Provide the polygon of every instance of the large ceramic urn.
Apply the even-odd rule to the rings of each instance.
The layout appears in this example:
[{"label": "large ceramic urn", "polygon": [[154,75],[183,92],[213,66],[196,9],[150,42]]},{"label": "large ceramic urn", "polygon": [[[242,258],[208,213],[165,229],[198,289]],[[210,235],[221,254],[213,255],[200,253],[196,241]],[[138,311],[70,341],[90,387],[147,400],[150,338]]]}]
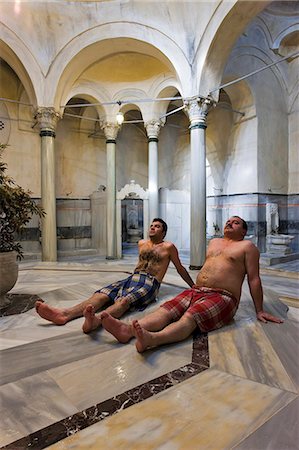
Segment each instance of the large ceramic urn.
[{"label": "large ceramic urn", "polygon": [[18,276],[18,266],[16,258],[17,254],[14,250],[10,252],[0,252],[0,306],[6,306],[7,300],[5,297],[6,293],[10,291],[14,286],[17,280]]}]

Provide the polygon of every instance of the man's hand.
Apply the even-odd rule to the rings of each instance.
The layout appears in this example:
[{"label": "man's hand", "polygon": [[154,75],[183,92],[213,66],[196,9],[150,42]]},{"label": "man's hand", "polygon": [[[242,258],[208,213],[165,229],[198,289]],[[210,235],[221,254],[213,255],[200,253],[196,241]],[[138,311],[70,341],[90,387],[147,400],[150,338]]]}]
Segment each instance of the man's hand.
[{"label": "man's hand", "polygon": [[283,320],[268,313],[263,311],[259,311],[261,312],[257,313],[257,319],[264,323],[267,323],[268,321],[278,323],[283,323]]}]

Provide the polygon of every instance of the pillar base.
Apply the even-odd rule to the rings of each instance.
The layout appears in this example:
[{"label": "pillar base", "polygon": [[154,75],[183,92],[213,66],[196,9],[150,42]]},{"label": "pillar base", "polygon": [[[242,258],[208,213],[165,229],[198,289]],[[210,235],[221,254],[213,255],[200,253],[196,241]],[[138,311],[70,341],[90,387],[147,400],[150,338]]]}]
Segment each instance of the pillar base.
[{"label": "pillar base", "polygon": [[119,259],[119,258],[112,256],[106,256],[106,259],[109,260],[115,260]]},{"label": "pillar base", "polygon": [[189,268],[189,270],[199,270],[204,266],[200,265],[200,266],[190,265]]}]

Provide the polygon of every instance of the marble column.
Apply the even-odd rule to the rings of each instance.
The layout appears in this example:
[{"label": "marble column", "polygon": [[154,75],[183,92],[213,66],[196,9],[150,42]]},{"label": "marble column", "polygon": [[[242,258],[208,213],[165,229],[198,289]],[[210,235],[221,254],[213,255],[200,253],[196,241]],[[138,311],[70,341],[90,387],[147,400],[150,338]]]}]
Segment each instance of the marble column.
[{"label": "marble column", "polygon": [[117,259],[117,248],[116,241],[117,243],[116,226],[116,139],[120,126],[115,123],[109,123],[107,122],[102,125],[106,139],[106,160],[107,178],[106,185],[107,201],[106,228],[107,232],[106,251],[106,259]]},{"label": "marble column", "polygon": [[144,124],[146,129],[148,137],[148,178],[149,200],[149,217],[150,223],[154,217],[159,217],[159,209],[158,188],[159,190],[158,181],[158,137],[161,127],[165,124],[160,120],[156,120],[154,119]]},{"label": "marble column", "polygon": [[57,240],[56,217],[56,203],[55,180],[55,150],[54,141],[57,122],[60,116],[53,107],[42,107],[37,110],[35,117],[40,127],[41,147],[41,202],[46,214],[41,220],[41,234],[42,256],[42,261],[57,261]]},{"label": "marble column", "polygon": [[199,270],[204,263],[206,255],[206,138],[205,133],[206,127],[206,119],[209,108],[211,104],[210,100],[202,98],[197,98],[190,101],[186,104],[190,122],[191,159],[190,160],[191,171],[190,190],[190,208],[191,212],[190,229],[190,270]]}]

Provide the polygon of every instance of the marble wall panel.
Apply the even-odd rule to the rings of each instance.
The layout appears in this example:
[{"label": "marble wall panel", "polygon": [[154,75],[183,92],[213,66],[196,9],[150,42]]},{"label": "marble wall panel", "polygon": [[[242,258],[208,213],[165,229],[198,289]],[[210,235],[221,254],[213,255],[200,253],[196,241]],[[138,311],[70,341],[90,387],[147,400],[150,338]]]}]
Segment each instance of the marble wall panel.
[{"label": "marble wall panel", "polygon": [[172,190],[165,188],[161,188],[159,191],[160,211],[164,214],[162,216],[169,226],[169,231],[167,235],[168,240],[172,241],[176,245],[179,250],[189,250],[190,242],[190,192],[183,190]]},{"label": "marble wall panel", "polygon": [[65,227],[74,226],[85,226],[91,224],[91,208],[90,199],[57,199],[56,203],[57,207],[57,226]]},{"label": "marble wall panel", "polygon": [[181,204],[177,203],[168,203],[166,206],[166,211],[167,219],[171,227],[172,227],[176,228],[181,226],[182,217]]},{"label": "marble wall panel", "polygon": [[179,251],[182,247],[181,234],[181,229],[178,227],[170,227],[167,234],[167,240],[168,240],[175,244]]}]

